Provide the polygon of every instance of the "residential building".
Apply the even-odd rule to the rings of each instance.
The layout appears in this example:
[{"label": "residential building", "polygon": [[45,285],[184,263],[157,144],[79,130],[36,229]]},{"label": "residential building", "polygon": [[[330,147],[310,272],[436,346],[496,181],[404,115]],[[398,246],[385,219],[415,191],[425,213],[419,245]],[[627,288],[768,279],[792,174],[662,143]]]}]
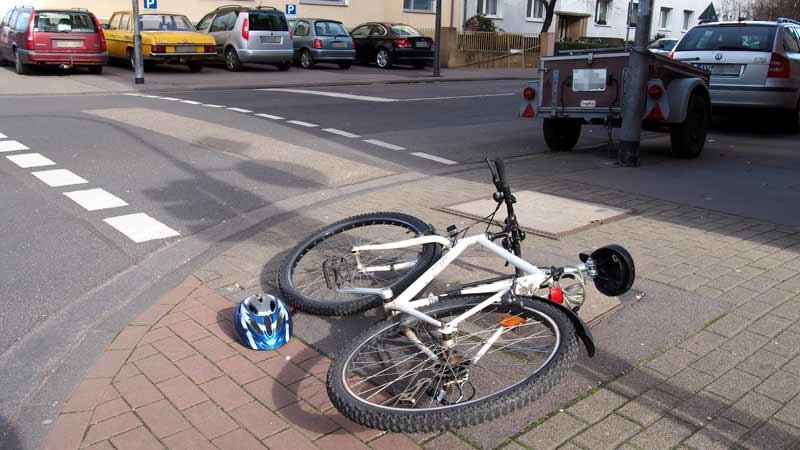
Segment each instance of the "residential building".
[{"label": "residential building", "polygon": [[[559,40],[572,40],[582,37],[609,37],[633,39],[639,0],[556,0],[555,14],[549,31],[555,32]],[[508,32],[537,33],[541,32],[546,12],[543,0],[463,0],[466,18],[478,14],[492,19],[498,28]],[[707,0],[699,2],[691,0],[654,0],[651,33],[653,37],[657,35],[678,39],[689,29],[698,23],[698,17],[708,5]]]}]

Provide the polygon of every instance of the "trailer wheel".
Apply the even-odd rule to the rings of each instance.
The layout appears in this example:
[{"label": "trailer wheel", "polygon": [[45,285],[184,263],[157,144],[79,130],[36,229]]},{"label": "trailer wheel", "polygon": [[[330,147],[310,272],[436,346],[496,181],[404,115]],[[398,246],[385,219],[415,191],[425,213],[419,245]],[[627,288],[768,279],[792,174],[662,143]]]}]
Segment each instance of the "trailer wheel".
[{"label": "trailer wheel", "polygon": [[671,128],[670,133],[672,151],[673,155],[680,158],[690,159],[698,157],[703,150],[706,139],[710,116],[708,100],[704,96],[694,93],[690,98],[687,112],[687,116],[684,122]]},{"label": "trailer wheel", "polygon": [[576,144],[580,136],[582,123],[580,120],[570,119],[558,119],[546,118],[543,122],[543,130],[545,141],[549,148],[554,151],[567,151],[572,149]]}]

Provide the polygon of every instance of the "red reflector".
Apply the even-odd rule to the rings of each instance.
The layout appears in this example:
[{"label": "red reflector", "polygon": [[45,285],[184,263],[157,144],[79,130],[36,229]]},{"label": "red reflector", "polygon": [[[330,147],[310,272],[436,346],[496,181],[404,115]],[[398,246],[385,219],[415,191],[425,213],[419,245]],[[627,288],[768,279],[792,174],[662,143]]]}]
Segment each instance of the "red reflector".
[{"label": "red reflector", "polygon": [[523,91],[523,95],[525,99],[529,100],[529,101],[534,99],[535,97],[535,93],[536,93],[534,89],[530,87],[526,87]]},{"label": "red reflector", "polygon": [[554,302],[559,304],[563,304],[563,290],[559,287],[555,287],[550,289],[549,295],[549,299]]},{"label": "red reflector", "polygon": [[412,46],[410,42],[406,40],[402,39],[395,42],[395,44],[397,47],[404,48],[411,48]]},{"label": "red reflector", "polygon": [[659,85],[655,84],[648,87],[648,94],[652,99],[656,100],[660,99],[663,94],[663,88]]},{"label": "red reflector", "polygon": [[525,109],[522,115],[523,117],[527,118],[531,118],[535,117],[535,112],[533,107],[532,104],[528,104]]},{"label": "red reflector", "polygon": [[654,121],[660,121],[664,120],[664,117],[662,112],[658,104],[655,104],[653,108],[649,114],[647,118],[647,120]]},{"label": "red reflector", "polygon": [[316,49],[321,49],[323,48],[323,44],[321,40],[319,39],[314,39],[313,43],[313,47]]}]

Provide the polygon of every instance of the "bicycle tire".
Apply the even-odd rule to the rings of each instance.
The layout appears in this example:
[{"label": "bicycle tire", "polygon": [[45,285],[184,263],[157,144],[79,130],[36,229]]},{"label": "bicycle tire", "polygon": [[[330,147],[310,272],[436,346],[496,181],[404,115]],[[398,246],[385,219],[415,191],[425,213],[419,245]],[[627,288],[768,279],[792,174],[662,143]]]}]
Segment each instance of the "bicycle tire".
[{"label": "bicycle tire", "polygon": [[[574,326],[568,317],[557,308],[542,301],[524,298],[522,307],[535,315],[552,319],[559,331],[561,337],[551,358],[535,373],[507,388],[479,399],[434,410],[421,410],[380,407],[356,397],[345,385],[347,366],[356,352],[378,333],[397,326],[404,321],[419,320],[407,315],[393,317],[375,324],[347,344],[337,356],[329,370],[327,380],[327,390],[332,403],[341,413],[353,421],[367,427],[388,431],[410,433],[435,432],[479,424],[510,413],[539,398],[557,385],[574,364],[578,355],[579,347]],[[428,315],[444,308],[470,308],[487,297],[476,295],[450,299],[422,309]]]},{"label": "bicycle tire", "polygon": [[[317,232],[294,248],[285,259],[279,271],[278,284],[287,301],[299,310],[321,316],[343,316],[355,314],[382,305],[383,299],[375,295],[368,295],[346,300],[327,300],[319,298],[313,298],[300,292],[293,281],[293,273],[298,263],[306,253],[326,240],[345,231],[373,225],[390,225],[402,227],[419,236],[432,234],[436,231],[432,226],[417,218],[406,214],[390,212],[379,212],[360,215],[347,218],[326,227]],[[405,274],[386,287],[392,288],[395,293],[399,293],[407,287],[431,266],[440,253],[440,246],[436,244],[427,244],[423,246],[416,265]]]}]

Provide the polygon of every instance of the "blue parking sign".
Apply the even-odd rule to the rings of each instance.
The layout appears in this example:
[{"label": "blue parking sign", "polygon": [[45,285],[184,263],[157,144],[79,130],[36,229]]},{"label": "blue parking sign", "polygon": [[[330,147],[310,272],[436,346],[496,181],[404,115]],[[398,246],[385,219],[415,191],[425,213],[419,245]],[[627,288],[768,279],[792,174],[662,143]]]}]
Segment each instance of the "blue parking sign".
[{"label": "blue parking sign", "polygon": [[157,0],[143,0],[144,2],[144,8],[147,9],[156,9],[158,8],[157,4]]},{"label": "blue parking sign", "polygon": [[296,16],[297,12],[297,5],[295,4],[286,4],[285,7],[285,12],[287,16]]}]

